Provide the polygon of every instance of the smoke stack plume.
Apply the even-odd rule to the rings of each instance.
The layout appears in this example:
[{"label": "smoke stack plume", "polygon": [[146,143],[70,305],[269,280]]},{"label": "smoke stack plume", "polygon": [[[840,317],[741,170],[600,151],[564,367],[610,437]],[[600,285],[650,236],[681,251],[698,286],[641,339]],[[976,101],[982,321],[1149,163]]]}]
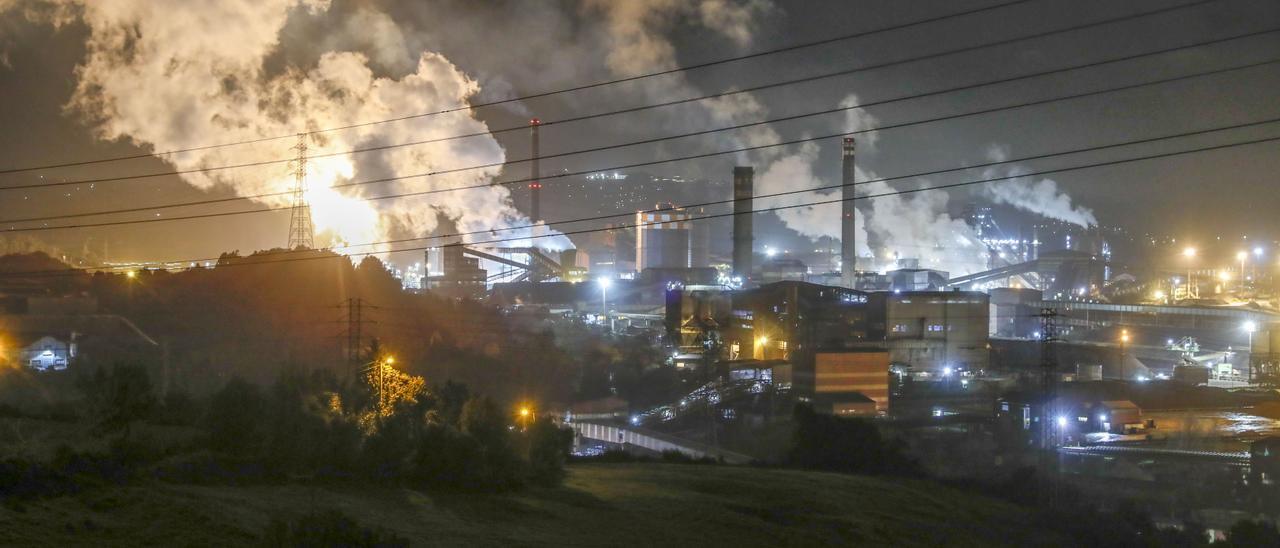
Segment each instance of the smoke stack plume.
[{"label": "smoke stack plume", "polygon": [[754,168],[749,166],[734,167],[733,183],[734,197],[733,238],[733,276],[746,280],[750,278],[752,267],[753,235],[752,228],[753,188]]},{"label": "smoke stack plume", "polygon": [[854,288],[856,272],[856,217],[857,211],[854,199],[856,190],[855,183],[855,140],[851,137],[847,137],[843,139],[842,154],[842,181],[841,258],[842,262],[841,273],[842,283],[845,287]]}]

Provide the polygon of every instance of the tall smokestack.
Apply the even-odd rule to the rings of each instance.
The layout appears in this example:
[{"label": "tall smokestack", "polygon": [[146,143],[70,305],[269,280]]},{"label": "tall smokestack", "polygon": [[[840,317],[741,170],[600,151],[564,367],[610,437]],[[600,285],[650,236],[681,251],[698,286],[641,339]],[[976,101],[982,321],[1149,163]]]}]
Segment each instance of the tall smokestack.
[{"label": "tall smokestack", "polygon": [[856,280],[856,203],[854,199],[856,190],[855,183],[855,140],[851,137],[843,138],[842,154],[842,194],[841,244],[842,262],[841,273],[842,283],[845,287],[854,288]]},{"label": "tall smokestack", "polygon": [[531,169],[529,185],[530,193],[530,218],[535,223],[543,220],[541,215],[540,204],[540,192],[542,186],[540,182],[540,168],[539,164],[540,152],[539,131],[540,121],[537,117],[530,120],[531,136]]},{"label": "tall smokestack", "polygon": [[734,167],[733,184],[734,199],[733,236],[733,275],[745,281],[750,278],[752,267],[753,238],[752,227],[753,199],[753,184],[754,168],[749,166]]}]

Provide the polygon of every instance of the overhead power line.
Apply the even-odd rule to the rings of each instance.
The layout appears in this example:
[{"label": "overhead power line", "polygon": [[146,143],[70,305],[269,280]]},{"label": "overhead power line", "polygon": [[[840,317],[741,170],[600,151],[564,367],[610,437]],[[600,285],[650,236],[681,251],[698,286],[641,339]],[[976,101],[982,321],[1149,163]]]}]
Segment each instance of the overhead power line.
[{"label": "overhead power line", "polygon": [[[1261,126],[1280,122],[1280,116],[1268,119],[1210,128],[1095,146],[962,166],[859,181],[851,185],[835,184],[752,196],[753,200],[770,199],[793,195],[842,189],[846,186],[861,186],[875,183],[890,182],[993,167],[1064,156],[1119,148],[1221,132]],[[606,220],[643,213],[657,213],[668,209],[653,208],[644,210],[624,212],[556,221],[551,221],[540,224],[531,224],[471,231],[443,235],[387,240],[370,244],[349,244],[342,247],[346,249],[375,245],[382,245],[434,239],[444,239],[499,232],[534,229],[540,226],[556,226],[584,222]],[[733,204],[735,198],[674,206],[683,209],[690,209]],[[1011,175],[1009,178],[1033,177],[1047,172]]]},{"label": "overhead power line", "polygon": [[[1188,155],[1280,141],[1280,136],[1275,136],[1182,150],[1031,172],[908,189],[895,190],[846,198],[838,198],[753,209],[748,213],[729,212],[695,217],[690,221],[700,222],[743,214],[752,214],[840,203],[847,200],[856,201],[942,190],[1085,170]],[[623,224],[608,227],[563,231],[553,234],[519,236],[388,249],[331,256],[324,250],[301,250],[283,251],[270,256],[262,256],[260,260],[223,265],[219,267],[258,265],[343,258],[347,259],[372,255],[400,253],[447,247],[474,246],[594,233],[640,227],[660,223],[655,221]],[[61,276],[97,271],[123,270],[119,268],[71,269],[0,273],[0,277],[21,277],[42,275]],[[216,258],[183,259],[163,262],[198,264],[220,260]],[[451,239],[459,236],[447,234],[415,239]],[[376,242],[364,245],[380,245]]]},{"label": "overhead power line", "polygon": [[[666,163],[699,159],[823,140],[836,137],[875,132],[1004,111],[1152,86],[1280,63],[1278,58],[1260,62],[1206,71],[1116,87],[932,118],[886,125],[849,132],[843,132],[726,150],[571,172],[553,174],[537,178],[542,182],[587,174],[603,170],[627,169]],[[277,207],[130,220],[110,221],[65,225],[10,228],[1,232],[23,232],[145,224],[289,210],[290,206]],[[285,195],[290,193],[283,192],[257,195],[215,199],[147,207],[118,209],[74,214],[0,220],[0,224],[43,221],[135,212],[228,202]],[[440,193],[530,182],[533,178],[520,178],[512,180],[360,198],[364,201],[399,199]],[[864,107],[870,104],[882,104],[948,92],[943,90],[895,99],[861,104],[846,108],[832,109],[786,117],[790,119],[800,118]],[[962,87],[966,89],[1080,69],[1076,66]],[[385,182],[420,175],[394,177],[334,185],[332,189]],[[722,128],[647,140],[653,142],[726,130]],[[750,127],[771,121],[745,123],[735,127]],[[1089,63],[1090,67],[1118,60]]]},{"label": "overhead power line", "polygon": [[[1136,19],[1220,0],[1201,0],[1201,1],[1042,32],[956,49],[795,79],[705,95],[556,120],[541,121],[540,126],[551,126],[696,102],[841,76],[996,47]],[[136,180],[160,177],[213,172],[234,169],[275,165],[291,162],[293,158],[278,158],[268,160],[186,169],[157,171],[149,173],[25,184],[0,187],[0,191]],[[504,128],[408,142],[313,154],[311,158],[320,158],[353,155],[516,131],[528,130],[528,124]],[[440,173],[489,168],[532,161],[527,158],[445,170]],[[1273,32],[1275,28],[1268,31],[1250,33],[1202,43],[1200,45],[1222,42]]]},{"label": "overhead power line", "polygon": [[[298,133],[325,133],[472,110],[602,87],[694,70],[845,41],[1001,9],[1012,6],[1029,3],[1035,0],[1015,0],[1006,2],[875,29],[710,61],[626,77],[579,85],[504,99],[477,103],[446,109],[307,131],[299,130],[283,135],[147,153],[6,169],[0,170],[0,174],[6,174],[67,167],[71,167],[145,158],[266,142],[294,137]],[[1218,0],[1208,0],[1179,6],[1172,9],[1178,9]]]}]

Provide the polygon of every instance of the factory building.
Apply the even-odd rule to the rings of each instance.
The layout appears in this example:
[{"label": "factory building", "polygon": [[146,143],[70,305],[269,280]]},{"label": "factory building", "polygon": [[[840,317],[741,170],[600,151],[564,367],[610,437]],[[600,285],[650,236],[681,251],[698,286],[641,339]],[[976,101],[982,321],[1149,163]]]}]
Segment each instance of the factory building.
[{"label": "factory building", "polygon": [[854,392],[870,398],[878,412],[887,405],[889,368],[895,366],[932,376],[943,376],[947,371],[980,370],[988,368],[989,299],[986,294],[971,292],[871,292],[787,280],[737,292],[713,286],[672,291],[668,294],[667,327],[672,336],[682,341],[681,353],[700,353],[706,339],[718,340],[721,360],[781,360],[789,365],[796,393],[823,408],[837,409],[842,402],[857,403]]},{"label": "factory building", "polygon": [[990,291],[990,318],[989,333],[997,337],[1030,339],[1038,337],[1041,330],[1038,305],[1042,300],[1042,291],[1025,288],[995,288]]},{"label": "factory building", "polygon": [[943,289],[947,286],[948,276],[947,272],[930,269],[910,268],[905,268],[885,273],[890,289],[894,291],[937,291]]},{"label": "factory building", "polygon": [[985,370],[989,364],[989,295],[979,292],[941,291],[892,293],[885,297],[885,321],[887,328],[885,343],[893,363],[910,367],[912,371],[934,375],[963,370]]},{"label": "factory building", "polygon": [[[463,298],[480,298],[485,295],[487,278],[487,271],[479,267],[479,259],[465,256],[465,248],[457,244],[438,248],[443,275],[429,277],[428,287],[434,292],[449,296]],[[428,255],[426,262],[430,265],[431,259]],[[430,254],[431,250],[426,251]]]},{"label": "factory building", "polygon": [[766,284],[784,281],[807,281],[808,275],[808,269],[804,262],[797,259],[787,258],[774,258],[767,261],[761,266],[760,277],[760,283]]},{"label": "factory building", "polygon": [[692,267],[693,229],[690,212],[669,204],[665,207],[659,206],[658,211],[650,212],[641,211],[636,213],[635,263],[637,271],[642,272],[647,269],[671,269]]},{"label": "factory building", "polygon": [[719,322],[720,332],[729,359],[785,360],[791,364],[794,386],[802,394],[814,393],[816,354],[820,351],[840,351],[882,338],[883,330],[871,298],[866,293],[845,288],[790,281],[771,284],[731,293],[731,317]]},{"label": "factory building", "polygon": [[813,401],[816,407],[830,407],[830,413],[838,415],[872,415],[887,412],[889,404],[890,360],[889,353],[881,348],[863,351],[820,352],[815,355],[814,388]]}]

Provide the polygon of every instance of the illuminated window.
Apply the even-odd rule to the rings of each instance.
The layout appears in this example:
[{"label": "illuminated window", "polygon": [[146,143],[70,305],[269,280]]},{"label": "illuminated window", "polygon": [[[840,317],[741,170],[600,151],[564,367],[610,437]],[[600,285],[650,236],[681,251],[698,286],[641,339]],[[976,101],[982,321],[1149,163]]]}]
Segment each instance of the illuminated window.
[{"label": "illuminated window", "polygon": [[892,328],[892,332],[897,333],[903,333],[907,332],[907,324],[894,324]]}]

